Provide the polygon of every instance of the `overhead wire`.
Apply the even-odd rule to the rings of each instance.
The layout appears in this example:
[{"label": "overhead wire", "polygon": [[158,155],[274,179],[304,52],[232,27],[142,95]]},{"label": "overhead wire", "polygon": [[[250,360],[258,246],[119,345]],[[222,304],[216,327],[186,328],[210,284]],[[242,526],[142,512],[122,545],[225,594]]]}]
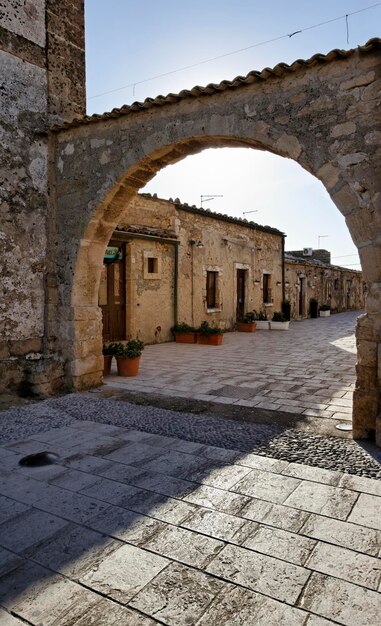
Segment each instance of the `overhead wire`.
[{"label": "overhead wire", "polygon": [[89,100],[121,91],[132,87],[134,96],[136,86],[156,79],[161,78],[196,67],[249,50],[258,47],[284,39],[291,38],[295,35],[335,22],[345,18],[346,24],[347,43],[349,46],[349,32],[348,17],[364,12],[377,7],[381,6],[381,2],[376,3],[349,13],[300,29],[294,31],[277,37],[253,44],[249,46],[207,59],[156,75],[150,77],[142,80],[133,82],[123,86],[88,97]]}]

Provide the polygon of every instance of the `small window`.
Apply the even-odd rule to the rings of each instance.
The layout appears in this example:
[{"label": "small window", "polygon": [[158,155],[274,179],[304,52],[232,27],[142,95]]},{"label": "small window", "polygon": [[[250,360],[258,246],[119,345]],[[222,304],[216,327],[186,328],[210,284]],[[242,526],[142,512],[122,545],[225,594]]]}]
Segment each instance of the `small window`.
[{"label": "small window", "polygon": [[157,274],[158,272],[158,258],[152,257],[148,257],[147,260],[147,272],[150,274]]},{"label": "small window", "polygon": [[337,277],[334,281],[334,289],[337,290],[339,289],[339,280]]},{"label": "small window", "polygon": [[161,280],[161,259],[159,255],[154,256],[156,252],[149,250],[151,251],[143,250],[143,276],[145,280]]},{"label": "small window", "polygon": [[210,309],[217,308],[217,290],[218,276],[218,272],[212,271],[207,271],[206,282],[206,290],[207,308]]},{"label": "small window", "polygon": [[263,274],[263,303],[266,304],[271,303],[272,301],[271,278],[271,274]]}]

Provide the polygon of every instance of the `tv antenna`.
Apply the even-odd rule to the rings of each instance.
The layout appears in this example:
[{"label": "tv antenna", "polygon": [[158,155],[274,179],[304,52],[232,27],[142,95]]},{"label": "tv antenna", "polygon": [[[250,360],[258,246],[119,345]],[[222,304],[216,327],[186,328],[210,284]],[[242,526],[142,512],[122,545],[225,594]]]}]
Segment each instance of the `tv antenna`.
[{"label": "tv antenna", "polygon": [[201,204],[201,209],[203,204],[203,203],[211,201],[217,198],[223,197],[223,195],[215,194],[205,194],[207,195],[202,195],[200,196]]}]

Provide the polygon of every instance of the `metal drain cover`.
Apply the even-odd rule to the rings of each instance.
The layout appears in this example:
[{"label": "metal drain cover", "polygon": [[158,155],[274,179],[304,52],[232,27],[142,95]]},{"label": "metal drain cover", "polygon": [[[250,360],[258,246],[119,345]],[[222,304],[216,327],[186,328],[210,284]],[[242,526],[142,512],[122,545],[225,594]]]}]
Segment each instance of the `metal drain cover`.
[{"label": "metal drain cover", "polygon": [[59,456],[52,452],[47,451],[43,451],[25,456],[19,461],[19,465],[31,467],[38,467],[46,465],[54,464],[59,460]]},{"label": "metal drain cover", "polygon": [[352,424],[347,422],[343,422],[345,423],[340,423],[335,426],[336,429],[344,431],[351,431],[352,429]]}]

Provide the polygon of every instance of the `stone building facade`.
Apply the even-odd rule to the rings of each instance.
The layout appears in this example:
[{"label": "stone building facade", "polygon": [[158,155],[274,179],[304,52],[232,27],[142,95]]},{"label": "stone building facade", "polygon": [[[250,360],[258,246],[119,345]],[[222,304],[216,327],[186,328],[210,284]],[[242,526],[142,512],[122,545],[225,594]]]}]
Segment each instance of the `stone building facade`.
[{"label": "stone building facade", "polygon": [[46,393],[65,388],[80,389],[99,384],[102,378],[102,317],[97,301],[105,249],[131,200],[162,168],[209,147],[242,147],[265,150],[293,160],[320,180],[343,216],[359,253],[367,289],[366,314],[357,321],[357,382],[354,394],[354,436],[364,437],[376,435],[381,446],[381,187],[381,121],[379,111],[381,75],[381,39],[374,39],[354,50],[336,50],[288,65],[283,63],[235,79],[162,96],[91,117],[85,115],[85,97],[83,30],[83,0],[3,0],[0,5],[2,92],[0,115],[2,124],[2,220],[1,225],[0,380],[3,388],[12,387]]},{"label": "stone building facade", "polygon": [[279,230],[184,204],[177,200],[164,200],[148,194],[140,194],[132,201],[113,234],[108,250],[115,254],[118,247],[118,258],[112,263],[105,257],[100,284],[99,301],[103,315],[103,342],[116,341],[137,337],[148,343],[158,343],[172,340],[171,327],[178,321],[197,327],[204,320],[225,330],[233,330],[237,321],[251,310],[263,313],[270,319],[275,311],[280,311],[283,299],[290,301],[292,320],[310,317],[310,300],[315,298],[319,306],[329,303],[332,313],[364,308],[364,285],[361,272],[331,265],[329,251],[314,251],[311,258],[302,257],[304,252],[284,253],[284,234]]},{"label": "stone building facade", "polygon": [[[270,320],[273,312],[281,309],[284,236],[279,230],[184,204],[178,200],[170,201],[143,194],[133,200],[113,235],[110,245],[119,245],[122,258],[116,263],[120,266],[116,271],[125,275],[125,337],[123,337],[123,326],[118,325],[119,304],[122,291],[118,289],[117,302],[113,307],[115,336],[107,336],[110,324],[103,324],[104,340],[114,340],[138,336],[146,342],[153,343],[172,340],[171,328],[177,320],[198,327],[204,320],[225,330],[232,330],[238,318],[253,309],[265,312]],[[104,264],[100,288],[100,304],[105,303],[103,321],[111,314],[107,302],[107,282],[115,282],[115,269]],[[109,288],[109,297],[114,297]]]},{"label": "stone building facade", "polygon": [[[362,272],[333,265],[329,262],[330,254],[327,250],[313,251],[310,257],[303,256],[303,251],[290,253],[285,252],[285,299],[291,303],[291,319],[304,319],[311,315],[311,300],[316,300],[318,307],[322,305],[329,305],[332,313],[336,313],[348,310],[359,310],[365,307],[366,286],[362,276]],[[325,262],[320,260],[325,258]]]}]

